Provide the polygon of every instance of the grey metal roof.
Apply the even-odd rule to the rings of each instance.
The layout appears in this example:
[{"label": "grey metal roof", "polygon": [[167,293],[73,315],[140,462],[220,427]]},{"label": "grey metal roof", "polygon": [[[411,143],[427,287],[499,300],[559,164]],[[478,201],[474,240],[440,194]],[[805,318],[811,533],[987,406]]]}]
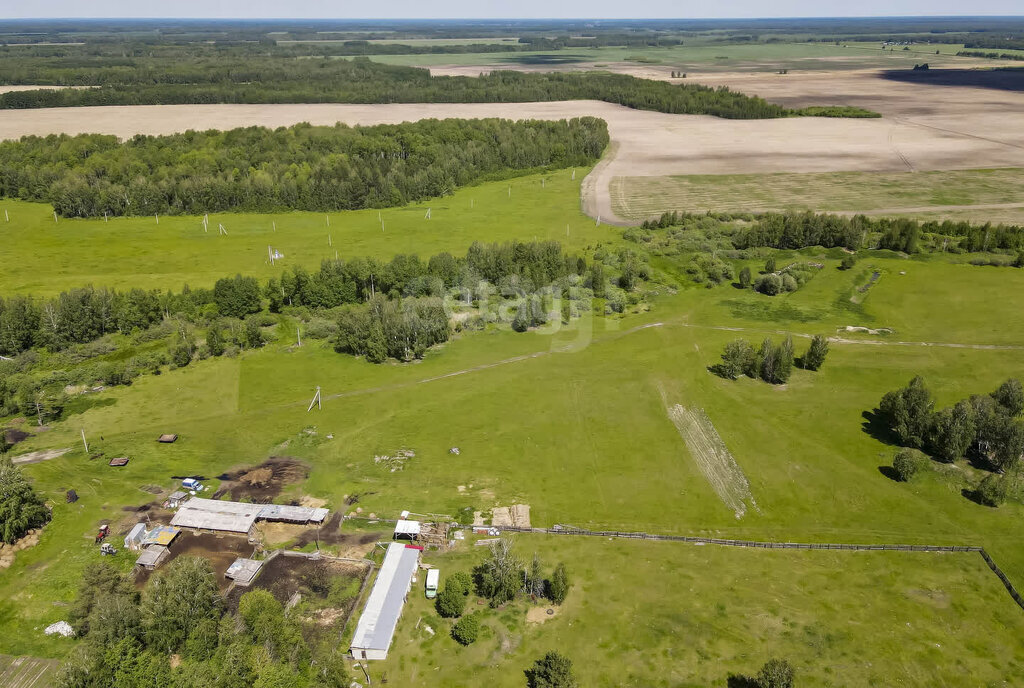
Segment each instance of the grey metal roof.
[{"label": "grey metal roof", "polygon": [[388,547],[384,560],[363,612],[359,619],[351,645],[352,649],[363,649],[388,650],[418,563],[419,550],[406,547],[399,543],[391,543]]},{"label": "grey metal roof", "polygon": [[178,509],[171,521],[171,525],[181,527],[247,533],[255,522],[263,505],[240,503],[198,498],[192,498]]},{"label": "grey metal roof", "polygon": [[146,567],[154,567],[159,564],[168,551],[167,547],[156,545],[151,545],[143,550],[135,564]]},{"label": "grey metal roof", "polygon": [[256,576],[263,564],[263,561],[244,558],[238,558],[230,565],[226,571],[225,576],[238,582],[244,584],[250,583]]},{"label": "grey metal roof", "polygon": [[257,520],[287,521],[296,523],[323,522],[329,513],[328,509],[286,505],[262,504],[253,504],[215,500],[193,497],[181,506],[171,521],[171,525],[192,528],[247,533]]}]

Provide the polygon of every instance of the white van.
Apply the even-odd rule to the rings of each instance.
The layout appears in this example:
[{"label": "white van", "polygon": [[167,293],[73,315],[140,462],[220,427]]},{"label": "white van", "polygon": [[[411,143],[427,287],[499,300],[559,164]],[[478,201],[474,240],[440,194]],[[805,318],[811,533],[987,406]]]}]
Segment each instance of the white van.
[{"label": "white van", "polygon": [[203,488],[203,486],[199,480],[194,478],[187,478],[182,481],[182,485],[186,490],[197,491],[201,491]]},{"label": "white van", "polygon": [[426,598],[431,599],[435,598],[437,595],[439,583],[439,569],[434,568],[427,571],[425,590]]}]

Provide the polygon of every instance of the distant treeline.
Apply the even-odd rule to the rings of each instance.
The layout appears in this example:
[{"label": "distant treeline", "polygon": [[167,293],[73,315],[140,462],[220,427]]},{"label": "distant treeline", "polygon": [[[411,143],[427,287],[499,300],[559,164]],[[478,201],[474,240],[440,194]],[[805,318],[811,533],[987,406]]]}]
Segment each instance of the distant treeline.
[{"label": "distant treeline", "polygon": [[452,193],[459,186],[524,170],[588,165],[598,159],[609,141],[606,123],[593,117],[565,121],[435,120],[368,127],[316,127],[304,124],[272,130],[259,127],[158,136],[137,136],[122,142],[115,137],[95,134],[34,136],[0,144],[0,195],[52,204],[59,215],[79,217],[111,215],[196,214],[229,210],[264,212],[282,208],[321,211],[395,206]]},{"label": "distant treeline", "polygon": [[970,51],[966,50],[957,52],[957,56],[974,57],[978,57],[990,59],[998,59],[1024,61],[1024,54],[1018,53],[1008,53],[988,52],[973,50]]},{"label": "distant treeline", "polygon": [[[753,221],[752,225],[736,234],[731,241],[737,249],[764,247],[780,249],[796,249],[813,246],[829,248],[840,247],[853,250],[863,247],[868,236],[877,237],[877,247],[907,253],[922,251],[921,240],[925,234],[957,238],[955,248],[962,252],[974,252],[998,250],[1021,251],[1024,247],[1024,227],[1016,225],[971,224],[965,221],[921,221],[904,218],[878,218],[861,215],[843,216],[820,213],[797,213],[731,214],[722,212],[713,216],[719,220],[726,221],[737,219]],[[658,220],[644,221],[642,229],[653,229],[673,227],[704,216],[688,213],[671,212],[663,214]]]},{"label": "distant treeline", "polygon": [[0,59],[0,83],[93,86],[97,88],[18,91],[0,94],[0,109],[109,105],[236,103],[311,103],[530,102],[593,99],[639,109],[678,114],[704,114],[734,119],[758,119],[794,116],[875,117],[879,114],[849,106],[830,106],[793,110],[722,87],[713,88],[695,84],[680,85],[606,72],[564,73],[530,73],[499,71],[480,77],[431,76],[428,70],[379,64],[365,59],[290,59],[246,58],[147,61],[123,57],[121,66],[111,67],[109,58],[101,60],[103,68],[88,64],[10,66]]}]

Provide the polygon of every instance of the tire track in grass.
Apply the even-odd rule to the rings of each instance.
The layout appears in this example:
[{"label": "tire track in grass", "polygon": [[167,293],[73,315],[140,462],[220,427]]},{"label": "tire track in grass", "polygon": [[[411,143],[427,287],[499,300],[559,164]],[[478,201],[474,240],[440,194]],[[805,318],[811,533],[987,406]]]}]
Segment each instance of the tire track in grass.
[{"label": "tire track in grass", "polygon": [[757,509],[747,478],[703,409],[688,409],[679,404],[675,404],[667,409],[668,416],[676,427],[694,460],[712,488],[725,505],[732,509],[737,519],[742,518],[745,514],[748,506]]}]

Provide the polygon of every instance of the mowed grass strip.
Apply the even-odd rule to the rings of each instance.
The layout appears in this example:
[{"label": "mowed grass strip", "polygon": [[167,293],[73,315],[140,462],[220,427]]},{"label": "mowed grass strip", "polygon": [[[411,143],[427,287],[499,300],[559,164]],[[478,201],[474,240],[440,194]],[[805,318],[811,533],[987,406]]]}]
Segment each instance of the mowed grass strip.
[{"label": "mowed grass strip", "polygon": [[941,211],[943,206],[964,206],[986,204],[1024,203],[1019,191],[1024,181],[1024,168],[1000,168],[951,171],[882,173],[870,172],[788,173],[739,175],[705,175],[626,177],[616,178],[610,186],[614,212],[622,217],[639,221],[672,210],[695,212],[714,211],[762,212],[767,211],[850,211],[865,212],[912,208],[926,208]]},{"label": "mowed grass strip", "polygon": [[[574,584],[556,615],[534,614],[541,622],[527,622],[528,603],[521,601],[493,611],[478,605],[472,596],[466,610],[481,613],[484,627],[477,642],[463,649],[449,635],[451,622],[439,618],[418,583],[412,590],[388,660],[368,665],[374,679],[386,674],[391,684],[514,687],[523,685],[522,671],[547,652],[555,649],[571,658],[581,686],[725,686],[730,674],[752,674],[771,657],[786,657],[797,670],[799,685],[853,688],[882,685],[968,687],[1011,683],[1024,671],[1020,639],[1024,617],[977,554],[946,554],[756,550],[580,537],[517,535],[514,548],[528,562],[536,551],[547,570],[564,561]],[[460,551],[430,558],[443,578],[458,570],[468,570],[487,553],[483,548],[462,546]]]}]

